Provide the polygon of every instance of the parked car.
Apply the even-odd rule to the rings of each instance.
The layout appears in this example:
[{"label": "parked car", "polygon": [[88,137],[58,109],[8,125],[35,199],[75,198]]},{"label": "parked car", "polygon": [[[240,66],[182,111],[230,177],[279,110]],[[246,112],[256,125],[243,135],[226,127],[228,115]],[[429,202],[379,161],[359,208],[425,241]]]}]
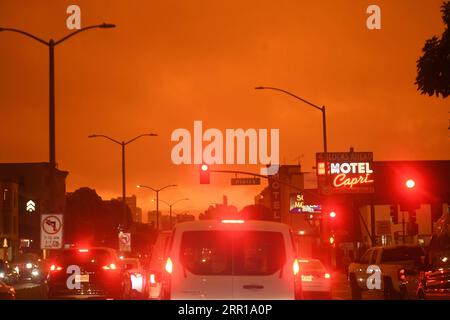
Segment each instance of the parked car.
[{"label": "parked car", "polygon": [[140,262],[138,258],[124,258],[123,263],[125,267],[129,274],[131,280],[133,295],[133,297],[140,298],[147,298],[148,294],[148,277],[146,272]]},{"label": "parked car", "polygon": [[281,223],[265,221],[248,221],[231,219],[218,221],[207,220],[182,223],[176,226],[170,239],[165,259],[166,263],[162,286],[164,298],[177,300],[206,299],[224,299],[251,300],[278,299],[282,300],[299,299],[302,295],[301,289],[300,266],[296,258],[292,236],[287,225]]},{"label": "parked car", "polygon": [[149,299],[162,299],[161,293],[163,273],[164,273],[166,253],[172,232],[168,231],[163,231],[159,233],[155,243],[153,247],[151,256],[149,264],[148,274],[149,280]]},{"label": "parked car", "polygon": [[348,278],[352,294],[352,299],[361,299],[362,292],[369,290],[367,279],[375,272],[380,272],[379,277],[380,281],[379,285],[369,289],[372,290],[383,292],[385,299],[398,299],[411,298],[415,297],[418,285],[418,277],[421,268],[424,252],[420,246],[414,245],[397,245],[393,246],[382,246],[369,248],[359,261],[349,264]]},{"label": "parked car", "polygon": [[15,289],[4,282],[5,281],[0,280],[0,300],[15,300],[15,293],[16,295]]},{"label": "parked car", "polygon": [[102,247],[91,247],[93,248],[65,249],[60,251],[53,260],[47,280],[48,290],[48,295],[50,299],[131,299],[131,280],[127,270],[117,254],[116,250]]},{"label": "parked car", "polygon": [[11,267],[18,273],[18,277],[19,281],[29,281],[39,283],[45,280],[45,273],[42,269],[42,259],[37,254],[33,253],[26,253],[15,256],[11,263]]},{"label": "parked car", "polygon": [[437,221],[434,234],[432,236],[428,250],[425,258],[423,270],[420,274],[419,284],[417,294],[419,299],[436,300],[450,300],[450,214],[444,212],[444,215]]},{"label": "parked car", "polygon": [[302,258],[298,260],[300,265],[302,283],[303,295],[304,299],[331,299],[331,274],[327,271],[325,267],[319,259]]}]

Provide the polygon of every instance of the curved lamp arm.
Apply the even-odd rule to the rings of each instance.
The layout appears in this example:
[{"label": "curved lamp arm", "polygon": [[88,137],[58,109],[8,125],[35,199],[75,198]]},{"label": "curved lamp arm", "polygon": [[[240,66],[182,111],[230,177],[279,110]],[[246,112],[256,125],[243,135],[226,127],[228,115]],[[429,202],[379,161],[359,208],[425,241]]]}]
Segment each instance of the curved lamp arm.
[{"label": "curved lamp arm", "polygon": [[48,46],[49,44],[49,43],[37,37],[32,34],[18,29],[10,28],[4,28],[0,27],[0,32],[3,31],[7,31],[19,33],[26,36],[31,38],[43,44]]}]

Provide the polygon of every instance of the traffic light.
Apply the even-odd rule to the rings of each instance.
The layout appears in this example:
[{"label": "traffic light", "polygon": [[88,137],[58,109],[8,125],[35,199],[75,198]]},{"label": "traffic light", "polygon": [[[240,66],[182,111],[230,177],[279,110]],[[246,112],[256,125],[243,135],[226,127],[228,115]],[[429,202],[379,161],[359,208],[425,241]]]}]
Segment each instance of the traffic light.
[{"label": "traffic light", "polygon": [[335,211],[331,211],[329,214],[329,216],[331,219],[335,219],[336,217],[336,212]]},{"label": "traffic light", "polygon": [[398,224],[398,219],[399,213],[397,204],[390,206],[390,215],[392,224]]},{"label": "traffic light", "polygon": [[408,189],[413,189],[415,186],[415,181],[413,179],[410,179],[406,180],[405,184]]},{"label": "traffic light", "polygon": [[331,235],[329,239],[329,241],[330,245],[334,245],[335,241],[335,239],[334,235]]},{"label": "traffic light", "polygon": [[400,202],[400,210],[403,211],[412,211],[416,209],[420,208],[420,203],[419,194],[417,188],[416,180],[412,178],[409,178],[404,180],[404,190],[402,198]]},{"label": "traffic light", "polygon": [[201,166],[200,175],[200,184],[209,184],[210,182],[210,173],[208,165],[204,164]]}]

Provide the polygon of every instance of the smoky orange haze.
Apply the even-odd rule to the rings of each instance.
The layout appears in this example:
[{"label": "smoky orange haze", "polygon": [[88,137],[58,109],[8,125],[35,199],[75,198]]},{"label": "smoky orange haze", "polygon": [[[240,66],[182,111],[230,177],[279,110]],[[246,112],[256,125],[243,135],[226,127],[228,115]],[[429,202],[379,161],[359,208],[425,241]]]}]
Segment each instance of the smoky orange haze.
[{"label": "smoky orange haze", "polygon": [[[160,198],[169,202],[186,197],[191,199],[174,207],[176,213],[187,211],[197,214],[227,195],[229,203],[241,207],[254,202],[254,196],[265,186],[230,186],[230,176],[212,175],[210,185],[199,185],[198,165],[173,165],[170,155],[175,143],[170,141],[172,130],[186,128],[193,132],[193,120],[202,120],[204,128],[256,128],[280,128],[280,160],[283,165],[301,163],[303,171],[312,171],[316,152],[322,151],[321,112],[288,96],[272,91],[255,91],[254,87],[260,85],[280,87],[327,108],[328,138],[329,151],[347,151],[351,146],[357,151],[373,151],[375,160],[410,160],[449,159],[449,101],[419,94],[415,87],[416,63],[426,39],[441,34],[444,28],[440,13],[441,0],[363,1],[359,0],[277,1],[256,0],[246,1],[62,1],[0,0],[0,26],[23,29],[46,39],[59,39],[70,32],[66,26],[66,8],[72,4],[80,5],[82,27],[105,22],[118,24],[116,29],[86,31],[56,47],[56,120],[57,144],[56,155],[59,168],[70,172],[67,181],[68,192],[83,186],[94,188],[105,199],[121,195],[121,160],[120,147],[102,139],[87,139],[89,133],[105,134],[122,141],[145,132],[157,132],[159,137],[143,138],[127,146],[127,195],[137,194],[139,204],[145,211],[154,209],[153,192],[135,189],[137,184],[146,184],[157,188],[171,183],[180,186],[160,192]],[[48,161],[48,48],[15,33],[0,32],[0,162],[27,162]],[[366,9],[372,3],[381,7],[381,30],[368,30]],[[221,165],[214,168],[259,172],[260,165]]]}]

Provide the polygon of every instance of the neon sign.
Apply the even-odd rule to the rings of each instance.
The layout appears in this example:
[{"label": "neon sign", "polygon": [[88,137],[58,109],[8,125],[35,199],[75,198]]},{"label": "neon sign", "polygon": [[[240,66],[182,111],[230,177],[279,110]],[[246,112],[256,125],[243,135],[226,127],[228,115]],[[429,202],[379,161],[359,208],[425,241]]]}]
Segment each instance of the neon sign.
[{"label": "neon sign", "polygon": [[374,193],[374,188],[373,169],[372,164],[373,154],[370,152],[340,152],[336,153],[317,153],[317,172],[319,189],[323,194],[340,193]]}]

